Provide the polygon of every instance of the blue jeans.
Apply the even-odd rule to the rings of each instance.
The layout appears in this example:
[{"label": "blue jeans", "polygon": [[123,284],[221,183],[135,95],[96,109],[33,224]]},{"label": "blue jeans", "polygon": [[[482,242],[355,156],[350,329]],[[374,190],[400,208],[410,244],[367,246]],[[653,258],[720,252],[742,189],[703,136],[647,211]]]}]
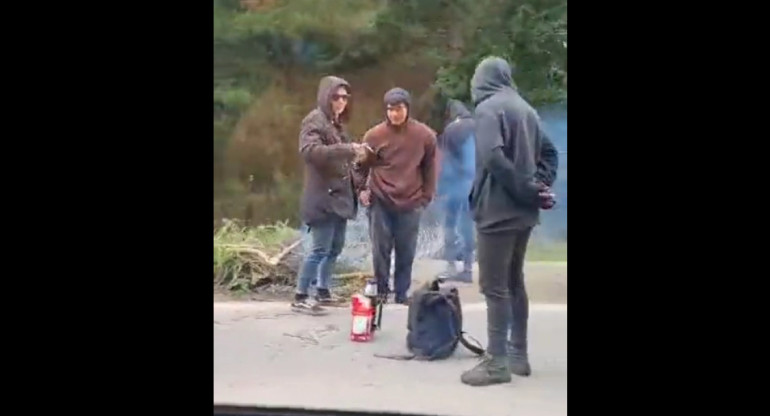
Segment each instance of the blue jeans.
[{"label": "blue jeans", "polygon": [[467,264],[472,264],[474,260],[475,242],[474,229],[474,225],[467,198],[457,197],[448,197],[443,203],[445,217],[444,222],[444,252],[446,261],[454,261],[461,260]]},{"label": "blue jeans", "polygon": [[344,246],[347,221],[339,216],[329,220],[314,224],[310,228],[310,233],[312,240],[312,245],[303,262],[298,279],[296,294],[307,295],[310,285],[315,282],[317,289],[329,289],[332,268]]}]

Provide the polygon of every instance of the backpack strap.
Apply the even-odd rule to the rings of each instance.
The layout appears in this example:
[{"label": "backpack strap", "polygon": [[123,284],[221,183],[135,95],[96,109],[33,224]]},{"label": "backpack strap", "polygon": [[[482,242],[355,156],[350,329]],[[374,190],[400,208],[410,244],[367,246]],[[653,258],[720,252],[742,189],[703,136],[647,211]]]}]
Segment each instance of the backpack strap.
[{"label": "backpack strap", "polygon": [[375,353],[373,357],[382,358],[396,360],[405,360],[403,361],[411,360],[417,358],[416,354],[411,353],[405,354],[381,354]]},{"label": "backpack strap", "polygon": [[[485,354],[485,349],[481,347],[481,343],[477,340],[471,336],[466,333],[465,331],[461,331],[461,333],[459,336],[459,340],[461,344],[476,355],[481,356]],[[475,342],[478,346],[471,344],[465,337],[466,335]]]},{"label": "backpack strap", "polygon": [[[471,344],[466,338],[467,333],[460,328],[460,332],[458,335],[458,339],[461,344],[466,348],[475,354],[481,356],[485,354],[485,349],[481,347],[481,343],[477,340],[469,335],[467,336],[477,343],[478,346]],[[448,305],[453,314],[457,317],[459,322],[460,313],[453,302],[448,299],[446,299]]]}]

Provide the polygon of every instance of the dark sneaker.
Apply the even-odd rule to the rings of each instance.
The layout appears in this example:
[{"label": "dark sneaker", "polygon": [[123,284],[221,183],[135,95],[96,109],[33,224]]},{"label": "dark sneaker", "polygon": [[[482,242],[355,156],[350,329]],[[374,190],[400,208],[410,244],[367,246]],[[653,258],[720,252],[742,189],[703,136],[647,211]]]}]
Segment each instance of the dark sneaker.
[{"label": "dark sneaker", "polygon": [[397,295],[397,293],[394,297],[394,303],[397,304],[405,305],[409,305],[411,298],[406,295]]},{"label": "dark sneaker", "polygon": [[527,358],[515,357],[509,357],[509,365],[511,373],[519,376],[526,377],[531,375],[531,368]]},{"label": "dark sneaker", "polygon": [[512,377],[508,365],[507,357],[503,356],[499,357],[493,357],[486,354],[478,365],[472,369],[465,372],[461,375],[461,383],[472,386],[486,386],[490,385],[508,383],[512,381]]},{"label": "dark sneaker", "polygon": [[511,373],[519,376],[526,377],[531,375],[531,368],[528,359],[527,349],[525,343],[514,343],[509,341],[507,345],[508,349],[508,361]]},{"label": "dark sneaker", "polygon": [[343,299],[330,293],[329,289],[317,289],[316,299],[320,304],[325,305],[331,305],[343,303]]},{"label": "dark sneaker", "polygon": [[291,309],[296,312],[316,316],[325,314],[326,310],[317,303],[311,301],[307,295],[296,295],[294,300],[291,304]]}]

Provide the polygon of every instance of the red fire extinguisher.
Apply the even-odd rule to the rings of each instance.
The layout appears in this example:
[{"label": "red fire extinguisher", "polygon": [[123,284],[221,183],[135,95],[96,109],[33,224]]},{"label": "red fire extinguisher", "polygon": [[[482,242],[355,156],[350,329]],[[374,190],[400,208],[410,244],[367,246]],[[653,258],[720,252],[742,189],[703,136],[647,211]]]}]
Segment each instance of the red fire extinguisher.
[{"label": "red fire extinguisher", "polygon": [[369,342],[373,337],[373,328],[372,324],[374,319],[374,312],[375,310],[370,298],[360,294],[353,295],[351,307],[352,317],[351,333],[350,336],[352,341],[359,342]]},{"label": "red fire extinguisher", "polygon": [[353,296],[351,304],[352,321],[351,330],[351,340],[357,342],[367,342],[373,339],[375,330],[381,326],[382,304],[377,295],[376,282],[372,280],[367,283],[363,295],[357,294]]}]

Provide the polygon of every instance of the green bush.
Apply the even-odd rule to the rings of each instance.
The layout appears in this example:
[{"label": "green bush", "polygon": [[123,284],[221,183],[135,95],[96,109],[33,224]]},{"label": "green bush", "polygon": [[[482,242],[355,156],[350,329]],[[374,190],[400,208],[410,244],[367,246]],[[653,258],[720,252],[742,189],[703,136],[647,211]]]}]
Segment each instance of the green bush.
[{"label": "green bush", "polygon": [[226,109],[232,109],[242,111],[251,103],[252,97],[251,93],[246,88],[232,87],[221,87],[221,86],[214,89],[214,99],[215,103],[218,103]]},{"label": "green bush", "polygon": [[501,3],[489,0],[479,0],[477,8],[483,8],[484,12],[475,12],[476,19],[486,22],[465,39],[465,52],[459,60],[454,61],[445,58],[442,66],[437,73],[436,84],[446,96],[466,101],[470,100],[469,83],[475,68],[479,61],[489,55],[499,56],[511,62],[515,68],[514,73],[514,80],[524,96],[536,104],[566,100],[567,94],[566,82],[567,66],[567,2],[563,0],[536,0]]},{"label": "green bush", "polygon": [[[413,55],[437,69],[432,84],[432,105],[424,118],[438,132],[442,129],[445,103],[448,97],[470,102],[469,82],[476,65],[486,55],[499,55],[515,65],[514,79],[522,94],[535,104],[567,100],[567,0],[274,0],[256,11],[245,10],[237,0],[214,0],[214,146],[216,195],[227,198],[220,211],[263,214],[266,221],[285,219],[296,221],[300,184],[299,169],[285,163],[279,167],[275,161],[286,160],[285,152],[295,147],[285,145],[280,152],[269,154],[271,164],[257,171],[264,162],[257,157],[269,153],[239,150],[236,154],[256,154],[237,161],[227,159],[234,130],[248,109],[258,105],[265,122],[247,129],[248,146],[263,146],[269,142],[295,140],[295,136],[279,137],[288,129],[277,129],[275,125],[287,125],[306,109],[287,96],[295,93],[292,78],[317,79],[331,72],[354,76],[359,71],[371,72]],[[243,171],[255,176],[258,188],[267,190],[257,197],[266,208],[254,211],[247,208],[257,196],[245,194]],[[260,100],[267,91],[271,91],[269,107]],[[390,76],[383,71],[383,79]]]}]

